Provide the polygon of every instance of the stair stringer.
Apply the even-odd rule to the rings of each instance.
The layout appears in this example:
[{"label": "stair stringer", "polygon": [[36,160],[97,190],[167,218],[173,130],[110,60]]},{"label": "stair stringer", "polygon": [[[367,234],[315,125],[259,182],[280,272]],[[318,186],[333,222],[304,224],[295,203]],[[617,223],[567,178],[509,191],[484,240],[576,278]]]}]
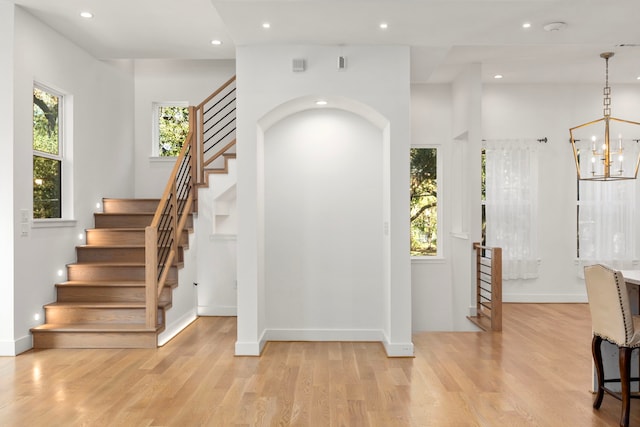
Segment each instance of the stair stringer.
[{"label": "stair stringer", "polygon": [[198,228],[198,217],[194,213],[193,222],[193,232],[189,234],[189,246],[184,252],[184,261],[181,268],[178,269],[178,286],[173,289],[172,300],[172,306],[165,314],[165,328],[162,332],[158,334],[157,341],[158,346],[162,346],[173,338],[190,324],[197,319],[197,293],[195,283],[197,283],[196,277],[197,267],[197,240],[196,235]]}]

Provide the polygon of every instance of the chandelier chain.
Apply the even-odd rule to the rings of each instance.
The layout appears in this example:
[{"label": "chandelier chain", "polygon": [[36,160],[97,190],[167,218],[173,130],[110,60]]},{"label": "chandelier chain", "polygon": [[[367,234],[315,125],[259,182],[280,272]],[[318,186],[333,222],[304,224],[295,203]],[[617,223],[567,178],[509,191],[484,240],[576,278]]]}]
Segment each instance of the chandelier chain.
[{"label": "chandelier chain", "polygon": [[610,117],[611,113],[611,89],[609,85],[609,69],[608,65],[609,59],[613,54],[609,53],[606,55],[602,55],[605,60],[605,85],[603,93],[604,94],[603,107],[603,115],[606,117]]}]

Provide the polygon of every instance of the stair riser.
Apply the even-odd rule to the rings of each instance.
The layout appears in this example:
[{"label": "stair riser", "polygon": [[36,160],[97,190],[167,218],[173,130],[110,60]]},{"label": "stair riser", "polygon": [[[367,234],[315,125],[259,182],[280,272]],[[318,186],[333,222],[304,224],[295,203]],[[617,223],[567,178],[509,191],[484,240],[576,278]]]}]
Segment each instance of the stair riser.
[{"label": "stair riser", "polygon": [[[145,270],[144,266],[110,266],[74,264],[67,266],[67,280],[72,281],[80,281],[111,280],[116,281],[139,280],[145,280]],[[175,266],[170,268],[167,279],[177,281],[177,269]]]},{"label": "stair riser", "polygon": [[33,344],[35,349],[54,348],[157,348],[157,337],[155,332],[117,333],[103,332],[99,333],[83,332],[76,332],[72,333],[62,332],[41,332],[33,331]]},{"label": "stair riser", "polygon": [[[53,306],[45,308],[46,323],[61,324],[74,324],[78,323],[89,324],[144,324],[146,319],[144,308],[98,308],[76,307],[65,307]],[[164,310],[158,308],[158,324],[164,324]]]},{"label": "stair riser", "polygon": [[158,199],[103,199],[103,212],[108,213],[142,213],[155,212],[157,208],[159,201]]},{"label": "stair riser", "polygon": [[[145,245],[145,234],[144,230],[122,230],[100,229],[92,229],[86,231],[86,241],[87,245],[140,245]],[[179,244],[183,246],[188,245],[188,231],[184,229]]]},{"label": "stair riser", "polygon": [[[154,214],[110,214],[106,215],[97,213],[94,216],[95,228],[142,228],[151,224]],[[193,228],[193,221],[192,216],[189,216],[186,223],[186,228]]]},{"label": "stair riser", "polygon": [[[71,287],[57,286],[57,302],[145,302],[145,288],[138,286],[132,287],[84,286],[75,286]],[[166,302],[170,303],[172,300],[172,289],[169,287],[164,287],[159,297],[159,302]]]},{"label": "stair riser", "polygon": [[[78,263],[89,262],[87,263],[110,262],[126,262],[145,263],[145,247],[130,248],[108,247],[76,247]],[[176,262],[183,262],[183,247],[178,247],[178,256]]]}]

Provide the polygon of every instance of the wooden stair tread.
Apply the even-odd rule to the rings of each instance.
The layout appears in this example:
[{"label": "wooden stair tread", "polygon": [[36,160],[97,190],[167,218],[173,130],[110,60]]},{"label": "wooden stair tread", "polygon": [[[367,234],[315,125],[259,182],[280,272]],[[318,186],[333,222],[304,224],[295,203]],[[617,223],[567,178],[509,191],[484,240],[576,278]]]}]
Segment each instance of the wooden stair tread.
[{"label": "wooden stair tread", "polygon": [[148,211],[144,212],[94,212],[94,215],[111,216],[138,216],[151,215],[155,215],[155,211]]},{"label": "wooden stair tread", "polygon": [[162,328],[149,329],[143,324],[133,324],[127,323],[107,324],[109,323],[101,324],[80,323],[76,324],[44,324],[31,328],[31,331],[44,332],[115,332],[150,332],[154,333]]},{"label": "wooden stair tread", "polygon": [[[79,262],[67,264],[68,267],[72,267],[76,266],[81,267],[96,267],[100,268],[109,267],[119,268],[140,267],[145,267],[145,263],[137,262]],[[171,267],[177,267],[179,268],[183,266],[183,262],[174,262]]]},{"label": "wooden stair tread", "polygon": [[[127,308],[145,308],[145,302],[54,302],[45,305],[46,308],[96,308],[100,309]],[[158,301],[158,308],[167,308],[171,306],[170,302]]]},{"label": "wooden stair tread", "polygon": [[106,202],[158,202],[161,200],[158,198],[130,198],[122,197],[124,198],[112,197],[104,197],[102,200]]},{"label": "wooden stair tread", "polygon": [[[87,244],[83,245],[77,245],[76,248],[85,249],[144,249],[146,245],[121,245],[99,244]],[[157,246],[160,247],[168,247],[171,245],[165,245],[163,246]]]},{"label": "wooden stair tread", "polygon": [[205,168],[204,171],[205,173],[220,174],[224,174],[228,172],[227,168]]},{"label": "wooden stair tread", "polygon": [[492,331],[491,323],[491,319],[489,317],[485,316],[467,316],[468,321],[469,320],[475,325],[484,331]]},{"label": "wooden stair tread", "polygon": [[145,245],[119,245],[97,244],[95,245],[91,244],[87,244],[83,245],[78,245],[75,247],[84,249],[88,248],[101,249],[109,248],[107,249],[132,249],[145,248]]},{"label": "wooden stair tread", "polygon": [[120,266],[124,267],[139,266],[145,266],[145,262],[76,262],[74,263],[70,263],[66,265],[71,266],[101,266],[99,267],[110,266],[118,267]]},{"label": "wooden stair tread", "polygon": [[[104,228],[89,228],[85,230],[88,232],[111,232],[109,231],[116,232],[145,232],[146,227],[106,227]],[[193,230],[192,227],[185,226],[184,231],[190,232]],[[161,231],[164,229],[158,229]]]},{"label": "wooden stair tread", "polygon": [[[65,287],[88,287],[93,286],[116,287],[145,287],[145,281],[141,280],[128,280],[122,281],[100,280],[79,280],[75,281],[68,281],[57,283],[56,286]],[[174,288],[178,286],[178,284],[176,280],[167,279],[165,282],[165,286],[168,286]]]}]

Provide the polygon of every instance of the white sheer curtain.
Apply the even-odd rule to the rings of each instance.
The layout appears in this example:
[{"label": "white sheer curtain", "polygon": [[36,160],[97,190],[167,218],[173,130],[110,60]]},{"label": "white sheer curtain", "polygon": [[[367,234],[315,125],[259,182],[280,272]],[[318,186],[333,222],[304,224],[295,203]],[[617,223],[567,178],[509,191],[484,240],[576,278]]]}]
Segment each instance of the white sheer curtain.
[{"label": "white sheer curtain", "polygon": [[602,263],[617,269],[631,269],[636,256],[635,245],[636,237],[635,217],[636,193],[636,180],[626,180],[622,181],[596,182],[580,181],[578,198],[578,241],[579,273],[583,266],[598,263]]},{"label": "white sheer curtain", "polygon": [[494,247],[501,247],[503,252],[503,279],[526,279],[538,277],[538,246],[537,242],[538,230],[537,207],[538,193],[538,150],[540,143],[536,140],[513,140],[487,140],[484,145],[486,156],[486,245]]}]

